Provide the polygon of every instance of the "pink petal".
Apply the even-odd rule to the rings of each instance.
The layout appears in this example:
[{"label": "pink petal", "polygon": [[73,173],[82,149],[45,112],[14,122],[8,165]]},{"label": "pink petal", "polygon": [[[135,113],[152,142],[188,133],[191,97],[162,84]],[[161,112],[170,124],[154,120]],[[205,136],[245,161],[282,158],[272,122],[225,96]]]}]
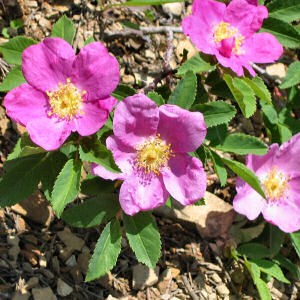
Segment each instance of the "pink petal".
[{"label": "pink petal", "polygon": [[91,166],[91,173],[94,175],[96,175],[106,180],[124,180],[125,178],[123,174],[124,173],[115,173],[108,170],[102,166],[94,163],[92,163]]},{"label": "pink petal", "polygon": [[192,152],[196,150],[202,143],[205,137],[207,132],[205,123],[203,115],[199,112],[191,112],[187,110],[181,108],[175,105],[163,105],[159,107],[159,122],[157,131],[160,135],[162,139],[171,144],[171,149],[175,152]]},{"label": "pink petal", "polygon": [[239,56],[235,55],[231,55],[231,57],[226,57],[221,54],[222,53],[217,52],[216,55],[216,57],[219,63],[225,67],[230,68],[239,76],[243,76],[244,75],[243,66],[244,63]]},{"label": "pink petal", "polygon": [[118,104],[115,110],[113,125],[113,128],[115,136],[126,145],[134,147],[143,142],[147,138],[156,134],[157,126],[158,126],[159,112],[157,105],[151,100],[143,94],[138,94],[126,98]]},{"label": "pink petal", "polygon": [[268,150],[267,154],[261,156],[249,154],[246,158],[246,166],[252,170],[258,176],[265,174],[271,170],[275,163],[274,160],[279,148],[278,144],[273,144],[269,147],[269,152]]},{"label": "pink petal", "polygon": [[122,185],[120,190],[120,194],[119,198],[120,204],[124,212],[129,215],[133,215],[140,211],[144,211],[151,210],[160,206],[164,205],[169,195],[165,189],[161,177],[154,176],[147,181],[140,177],[135,174],[127,178]]},{"label": "pink petal", "polygon": [[135,149],[124,144],[114,136],[109,136],[106,140],[106,147],[112,152],[115,162],[120,169],[124,174],[129,175],[133,172],[134,165],[136,157],[136,153]]},{"label": "pink petal", "polygon": [[241,34],[245,37],[248,37],[252,35],[261,28],[264,19],[268,17],[268,11],[265,6],[261,6],[253,5],[254,4],[253,0],[252,1],[248,0],[233,0],[227,7],[224,17],[224,21],[229,23],[238,29],[240,34]]},{"label": "pink petal", "polygon": [[274,164],[281,170],[282,170],[288,174],[288,175],[293,176],[293,173],[298,172],[300,171],[300,161],[299,157],[300,153],[300,133],[299,133],[295,135],[290,139],[290,140],[281,145],[281,146],[274,159]]},{"label": "pink petal", "polygon": [[87,91],[87,99],[90,100],[102,99],[107,98],[116,87],[119,81],[119,65],[117,59],[108,53],[108,51],[104,45],[99,42],[94,42],[85,46],[81,49],[74,62],[71,80],[79,89]]},{"label": "pink petal", "polygon": [[233,201],[233,206],[234,210],[241,214],[245,215],[249,220],[253,220],[257,218],[260,213],[265,205],[267,205],[266,200],[265,200],[252,188],[247,184],[246,185],[245,181],[243,185],[239,187],[238,192]]},{"label": "pink petal", "polygon": [[115,98],[111,96],[108,97],[104,99],[99,100],[99,103],[100,107],[101,107],[109,111],[109,112],[112,111],[113,107],[117,104],[118,100]]},{"label": "pink petal", "polygon": [[221,55],[227,58],[230,58],[232,54],[232,50],[234,49],[235,45],[235,38],[233,37],[225,39],[224,39],[220,42],[219,47],[218,49]]},{"label": "pink petal", "polygon": [[245,59],[248,61],[259,63],[268,63],[276,61],[283,53],[283,48],[281,45],[273,35],[268,33],[258,33],[245,40],[243,47]]},{"label": "pink petal", "polygon": [[27,123],[26,127],[33,142],[48,151],[56,150],[61,146],[71,133],[72,129],[72,124],[64,120],[60,120],[54,117],[49,118],[48,116],[37,118],[32,120]]},{"label": "pink petal", "polygon": [[99,130],[106,122],[109,114],[109,111],[103,108],[99,105],[100,101],[96,101],[92,102],[83,102],[83,108],[84,114],[76,118],[74,121],[76,125],[76,129],[81,136],[85,136],[93,134]]},{"label": "pink petal", "polygon": [[262,212],[265,219],[269,222],[277,226],[283,231],[288,233],[292,232],[297,231],[300,229],[300,207],[295,205],[288,204],[283,202],[284,203],[280,203],[266,206],[265,207]]},{"label": "pink petal", "polygon": [[206,175],[204,171],[203,166],[200,160],[194,157],[192,157],[186,154],[177,153],[175,156],[170,159],[168,165],[170,169],[166,168],[162,171],[163,179],[164,183],[167,190],[171,195],[175,199],[183,205],[188,205],[193,203],[201,199],[204,195],[206,188]]},{"label": "pink petal", "polygon": [[62,39],[58,38],[46,38],[43,42],[31,46],[24,50],[22,57],[22,71],[26,80],[29,84],[43,92],[58,88],[58,83],[60,82],[64,84],[66,83],[66,78],[70,76],[72,68],[72,64],[75,58],[75,53],[70,45]]},{"label": "pink petal", "polygon": [[48,98],[45,93],[40,92],[28,84],[21,84],[20,86],[15,88],[8,93],[7,94],[4,99],[4,107],[5,105],[7,115],[13,119],[16,122],[24,126],[31,120],[37,119],[42,116],[46,116],[47,112],[48,102]]}]

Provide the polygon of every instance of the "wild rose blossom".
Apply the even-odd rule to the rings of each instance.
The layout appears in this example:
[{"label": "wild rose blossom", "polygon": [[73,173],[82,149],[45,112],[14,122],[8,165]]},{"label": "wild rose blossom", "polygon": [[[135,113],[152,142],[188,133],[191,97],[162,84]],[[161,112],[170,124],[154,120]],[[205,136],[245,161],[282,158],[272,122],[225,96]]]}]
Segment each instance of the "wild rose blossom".
[{"label": "wild rose blossom", "polygon": [[99,42],[89,44],[82,48],[77,56],[71,46],[61,38],[46,38],[43,42],[29,47],[22,54],[22,72],[27,82],[9,92],[4,99],[7,115],[11,117],[14,121],[26,127],[33,142],[47,150],[55,150],[63,144],[72,131],[77,131],[80,135],[85,136],[92,134],[99,130],[107,120],[109,113],[118,100],[109,95],[117,86],[119,79],[119,66],[116,58],[110,55],[104,45]]},{"label": "wild rose blossom", "polygon": [[277,143],[271,145],[267,154],[263,156],[247,155],[246,165],[258,176],[262,184],[267,200],[261,197],[258,193],[242,180],[238,178],[237,185],[237,194],[234,199],[233,204],[234,209],[239,213],[247,216],[248,219],[253,220],[261,213],[267,221],[278,226],[283,232],[292,232],[300,229],[300,161],[299,157],[300,153],[300,134],[297,134],[288,141],[279,147]]},{"label": "wild rose blossom", "polygon": [[239,77],[244,75],[243,67],[247,68],[251,75],[255,77],[255,72],[248,62],[265,63],[273,62],[281,56],[283,49],[274,36],[268,33],[256,33],[260,28],[264,19],[268,17],[268,12],[266,7],[258,4],[258,0],[234,0],[227,6],[223,3],[211,0],[194,0],[192,7],[192,14],[181,21],[184,34],[188,36],[198,49],[207,54],[215,55],[220,64],[233,70]]},{"label": "wild rose blossom", "polygon": [[140,211],[144,211],[156,208],[164,204],[170,195],[184,205],[191,204],[202,198],[206,189],[206,175],[200,160],[191,156],[186,152],[193,152],[200,146],[206,136],[206,127],[203,116],[200,112],[191,112],[174,105],[163,105],[159,107],[151,100],[143,94],[138,94],[125,99],[117,105],[114,116],[113,125],[114,135],[107,138],[106,143],[107,148],[112,151],[115,161],[122,173],[113,173],[96,164],[92,164],[92,172],[102,178],[112,180],[119,179],[124,180],[120,192],[120,204],[126,214],[133,215]]}]

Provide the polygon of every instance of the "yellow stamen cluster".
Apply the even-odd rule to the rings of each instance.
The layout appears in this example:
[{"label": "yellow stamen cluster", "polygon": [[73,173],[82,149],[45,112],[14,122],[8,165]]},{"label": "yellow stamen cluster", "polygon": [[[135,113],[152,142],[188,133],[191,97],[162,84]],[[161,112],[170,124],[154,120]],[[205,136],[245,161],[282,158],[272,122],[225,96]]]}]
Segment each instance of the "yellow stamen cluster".
[{"label": "yellow stamen cluster", "polygon": [[71,82],[69,78],[67,78],[67,83],[64,85],[59,82],[59,88],[53,92],[47,91],[46,94],[48,95],[51,108],[51,111],[48,112],[49,117],[54,114],[58,116],[59,118],[71,120],[78,115],[83,115],[84,113],[82,110],[83,95],[86,94],[86,91],[81,91],[74,86]]},{"label": "yellow stamen cluster", "polygon": [[288,183],[290,179],[290,177],[278,170],[279,169],[275,166],[274,166],[266,177],[262,182],[262,186],[268,199],[272,201],[277,200],[278,200],[286,195],[286,192],[290,187]]},{"label": "yellow stamen cluster", "polygon": [[135,166],[142,169],[145,174],[153,173],[159,176],[161,170],[164,166],[168,166],[168,161],[170,157],[174,155],[171,149],[171,144],[166,145],[164,141],[160,139],[160,135],[158,133],[155,137],[151,137],[142,144],[136,147],[137,155]]},{"label": "yellow stamen cluster", "polygon": [[236,54],[242,54],[242,52],[240,49],[244,41],[245,37],[238,33],[238,29],[230,25],[230,23],[221,21],[217,26],[214,26],[214,42],[219,43],[224,39],[235,37],[235,46],[232,51]]}]

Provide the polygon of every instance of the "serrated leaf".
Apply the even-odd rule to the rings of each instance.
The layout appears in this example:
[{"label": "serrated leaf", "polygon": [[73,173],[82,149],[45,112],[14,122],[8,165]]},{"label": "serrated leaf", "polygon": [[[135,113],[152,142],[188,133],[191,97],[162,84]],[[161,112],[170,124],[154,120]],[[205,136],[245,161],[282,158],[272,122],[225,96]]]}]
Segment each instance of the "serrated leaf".
[{"label": "serrated leaf", "polygon": [[64,15],[55,23],[51,33],[51,37],[58,37],[63,39],[69,43],[71,46],[73,43],[73,42],[75,35],[75,27],[72,21]]},{"label": "serrated leaf", "polygon": [[64,211],[61,217],[66,222],[72,226],[82,228],[87,228],[102,224],[108,221],[113,218],[120,209],[119,198],[117,194],[107,194],[97,195],[97,197],[91,198],[76,206],[68,209]]},{"label": "serrated leaf", "polygon": [[285,233],[278,228],[278,227],[271,224],[269,224],[270,232],[270,254],[273,256],[277,254],[280,250],[282,246],[285,237]]},{"label": "serrated leaf", "polygon": [[268,147],[256,137],[244,134],[237,133],[235,134],[231,134],[227,136],[226,137],[221,145],[216,146],[217,149],[225,152],[229,152],[236,153],[241,155],[250,154],[248,153],[259,155],[263,155],[267,153],[268,151]]},{"label": "serrated leaf", "polygon": [[152,100],[159,106],[164,104],[164,100],[162,96],[159,94],[155,92],[150,92],[147,94],[147,98],[148,97]]},{"label": "serrated leaf", "polygon": [[143,263],[151,268],[155,268],[157,262],[160,256],[161,250],[161,244],[160,235],[154,220],[150,212],[141,212],[133,216],[129,216],[124,213],[123,218],[124,226],[127,238],[132,249],[134,251],[139,262]]},{"label": "serrated leaf", "polygon": [[280,265],[282,267],[283,267],[292,273],[299,282],[300,279],[300,271],[298,265],[295,264],[286,257],[280,254],[277,254],[273,259],[273,261]]},{"label": "serrated leaf", "polygon": [[93,162],[102,166],[108,170],[115,173],[119,173],[121,172],[115,163],[111,152],[103,145],[98,141],[96,141],[92,142],[86,139],[85,139],[81,145],[80,144],[79,151],[80,157],[83,161],[92,162]]},{"label": "serrated leaf", "polygon": [[37,154],[11,160],[10,161],[10,166],[9,171],[5,174],[0,182],[0,207],[10,206],[15,204],[23,200],[32,194],[37,187],[40,180],[42,170],[44,161],[47,154],[45,153]]},{"label": "serrated leaf", "polygon": [[204,198],[201,199],[193,203],[193,205],[197,206],[201,206],[206,205],[205,200]]},{"label": "serrated leaf", "polygon": [[24,36],[18,36],[11,39],[7,42],[3,44],[1,44],[0,48],[0,52],[2,53],[4,58],[6,62],[10,64],[21,65],[22,61],[22,53],[26,48],[30,46],[38,43],[38,42],[30,38],[28,38]]},{"label": "serrated leaf", "polygon": [[252,88],[252,89],[256,96],[263,100],[267,103],[271,105],[272,105],[272,100],[271,95],[268,89],[261,78],[259,76],[253,77],[255,78],[250,79],[246,77],[242,79]]},{"label": "serrated leaf", "polygon": [[291,233],[290,234],[290,238],[295,250],[298,255],[299,259],[300,257],[300,231],[295,232]]},{"label": "serrated leaf", "polygon": [[223,162],[235,173],[240,177],[246,182],[257,192],[265,199],[266,199],[266,197],[261,187],[261,184],[258,178],[253,171],[248,168],[243,164],[239,162],[224,158],[222,158]]},{"label": "serrated leaf", "polygon": [[283,81],[280,85],[279,87],[282,89],[285,89],[291,87],[300,83],[300,62],[296,61],[297,62],[293,62],[289,67],[286,73],[286,75]]},{"label": "serrated leaf", "polygon": [[179,67],[177,74],[178,75],[184,75],[185,73],[189,71],[193,71],[195,73],[199,73],[207,71],[214,70],[216,67],[216,65],[213,65],[203,59],[200,55],[200,53],[198,53],[189,59]]},{"label": "serrated leaf", "polygon": [[111,6],[141,6],[156,5],[160,5],[168,3],[183,2],[185,1],[183,0],[132,0],[124,3],[114,4]]},{"label": "serrated leaf", "polygon": [[198,104],[193,106],[192,109],[194,111],[200,111],[204,116],[205,123],[207,127],[210,127],[225,123],[227,123],[235,116],[236,112],[236,110],[234,106],[228,103],[221,101],[214,101],[216,102],[211,102],[203,104]]},{"label": "serrated leaf", "polygon": [[214,147],[217,145],[222,144],[224,140],[227,135],[227,124],[222,124],[220,125],[208,128],[207,131],[206,140],[210,141],[210,146]]},{"label": "serrated leaf", "polygon": [[0,91],[3,92],[3,91],[6,92],[11,90],[16,87],[20,86],[22,83],[26,83],[26,81],[24,77],[20,66],[15,66],[14,68],[10,70],[10,71],[6,76],[2,83],[0,85]]},{"label": "serrated leaf", "polygon": [[263,25],[260,31],[261,32],[266,32],[270,33],[276,37],[277,39],[283,46],[291,48],[296,48],[300,46],[300,35],[298,31],[291,25],[281,20],[270,17],[268,17],[268,18],[264,20]]},{"label": "serrated leaf", "polygon": [[174,90],[170,96],[168,102],[168,104],[174,104],[179,106],[185,109],[189,109],[192,105],[194,102],[196,94],[197,88],[197,79],[196,75],[192,72],[190,71],[189,70],[176,86]]},{"label": "serrated leaf", "polygon": [[277,112],[273,105],[270,105],[266,104],[262,101],[260,101],[261,107],[262,105],[262,110],[265,116],[268,120],[270,123],[274,125],[278,123],[278,117]]},{"label": "serrated leaf", "polygon": [[116,263],[118,257],[121,250],[121,246],[122,234],[120,226],[118,219],[114,218],[112,221],[107,224],[98,240],[92,257],[89,263],[89,266],[85,281],[86,282],[93,280],[104,275],[114,267]]},{"label": "serrated leaf", "polygon": [[260,271],[270,275],[271,276],[282,282],[286,283],[290,283],[290,282],[284,275],[280,267],[274,262],[266,260],[260,259],[252,259],[251,262],[254,263],[259,267]]},{"label": "serrated leaf", "polygon": [[53,188],[55,182],[57,177],[67,161],[67,157],[62,153],[58,151],[52,151],[50,153],[45,160],[42,172],[41,173],[41,177],[42,189],[48,201],[51,201],[51,196]]},{"label": "serrated leaf", "polygon": [[114,185],[114,181],[109,180],[105,180],[97,176],[94,176],[90,174],[82,181],[81,186],[81,193],[91,196],[95,196],[99,194],[106,193],[111,193],[115,190]]},{"label": "serrated leaf", "polygon": [[289,22],[295,21],[300,18],[300,4],[299,0],[283,0],[285,1],[279,0],[275,0],[267,4],[267,6],[269,14],[269,18],[270,17],[282,20],[282,21]]},{"label": "serrated leaf", "polygon": [[80,190],[80,184],[82,164],[81,161],[76,161],[73,159],[69,159],[61,171],[56,180],[53,189],[51,200],[52,205],[58,217],[60,217],[66,205],[74,200],[78,194]]},{"label": "serrated leaf", "polygon": [[244,244],[240,246],[236,249],[239,255],[244,255],[252,259],[258,259],[265,258],[270,256],[270,252],[268,248],[261,244],[255,243],[247,243],[249,244]]},{"label": "serrated leaf", "polygon": [[227,179],[227,171],[221,158],[216,152],[210,149],[209,150],[210,154],[213,164],[214,169],[220,181],[221,185],[221,186],[225,186]]},{"label": "serrated leaf", "polygon": [[239,78],[235,77],[230,79],[227,74],[224,74],[224,79],[228,85],[228,86],[233,94],[235,99],[239,105],[240,108],[243,114],[246,118],[248,118],[253,115],[256,109],[256,101],[253,90],[252,89],[246,82]]},{"label": "serrated leaf", "polygon": [[119,101],[124,99],[125,98],[129,96],[131,96],[137,93],[138,92],[134,89],[128,86],[123,84],[119,84],[115,90],[111,93],[111,97],[112,96],[119,100]]}]

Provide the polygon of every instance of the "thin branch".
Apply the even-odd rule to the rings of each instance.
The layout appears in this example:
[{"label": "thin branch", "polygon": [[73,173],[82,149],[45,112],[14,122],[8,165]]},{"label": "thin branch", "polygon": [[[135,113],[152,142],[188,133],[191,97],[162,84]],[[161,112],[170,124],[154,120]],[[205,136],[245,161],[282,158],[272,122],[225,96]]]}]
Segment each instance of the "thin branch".
[{"label": "thin branch", "polygon": [[199,298],[195,293],[186,276],[184,275],[182,275],[181,278],[189,293],[189,294],[193,300],[199,300]]},{"label": "thin branch", "polygon": [[278,85],[279,85],[283,82],[281,80],[270,75],[262,68],[257,65],[253,63],[250,63],[250,64],[253,68],[255,70],[261,75],[270,80],[274,82]]}]

